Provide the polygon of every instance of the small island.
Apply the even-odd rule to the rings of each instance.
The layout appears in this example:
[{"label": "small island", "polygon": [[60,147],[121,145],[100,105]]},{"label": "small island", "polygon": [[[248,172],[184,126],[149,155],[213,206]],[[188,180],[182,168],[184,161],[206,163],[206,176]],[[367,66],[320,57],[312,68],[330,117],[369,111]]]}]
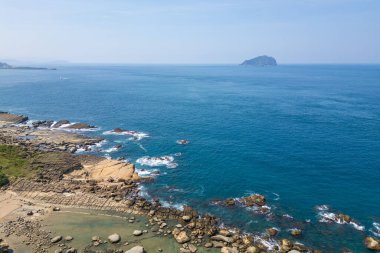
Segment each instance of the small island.
[{"label": "small island", "polygon": [[277,66],[277,63],[275,58],[269,56],[263,55],[264,56],[259,56],[255,58],[247,60],[246,60],[240,65],[257,66],[261,66],[259,67],[266,66]]},{"label": "small island", "polygon": [[10,65],[4,62],[0,62],[0,69],[11,69],[32,70],[56,70],[55,68],[51,68],[37,67],[22,67],[24,66],[19,67]]}]

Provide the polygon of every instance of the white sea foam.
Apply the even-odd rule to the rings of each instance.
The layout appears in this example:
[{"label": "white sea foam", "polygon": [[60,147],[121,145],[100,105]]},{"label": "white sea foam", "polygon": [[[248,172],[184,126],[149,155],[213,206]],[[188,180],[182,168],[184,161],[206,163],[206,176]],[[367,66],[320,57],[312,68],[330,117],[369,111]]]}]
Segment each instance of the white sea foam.
[{"label": "white sea foam", "polygon": [[261,243],[263,245],[269,250],[274,250],[278,248],[280,248],[280,246],[277,241],[271,238],[265,239],[257,235],[255,236],[254,237],[254,241],[257,242]]},{"label": "white sea foam", "polygon": [[324,223],[329,223],[344,224],[348,224],[355,228],[356,230],[363,231],[365,230],[365,227],[361,225],[354,221],[347,222],[340,217],[336,214],[332,212],[327,212],[328,208],[327,209],[323,207],[324,208],[320,208],[324,211],[320,211],[318,214],[319,218],[319,222]]},{"label": "white sea foam", "polygon": [[370,232],[377,237],[380,237],[380,224],[375,222],[371,225],[373,225],[373,228],[370,229]]},{"label": "white sea foam", "polygon": [[326,205],[320,205],[315,207],[317,208],[316,209],[320,211],[325,211],[329,210],[329,207]]},{"label": "white sea foam", "polygon": [[272,192],[273,196],[274,194],[275,196],[274,200],[276,201],[280,200],[280,195],[276,193]]},{"label": "white sea foam", "polygon": [[294,219],[294,217],[288,214],[283,214],[282,216],[289,219]]},{"label": "white sea foam", "polygon": [[143,169],[137,169],[135,170],[138,175],[141,176],[155,176],[159,175],[159,170],[155,169],[151,170]]},{"label": "white sea foam", "polygon": [[142,144],[138,143],[138,145],[143,151],[148,152]]},{"label": "white sea foam", "polygon": [[[73,125],[79,123],[77,122],[70,122],[72,123],[64,124],[63,124],[57,128],[52,127],[49,129],[54,130],[62,130],[68,132],[86,132],[97,131],[101,129],[97,127],[87,128],[83,128],[79,129],[73,128],[67,128]],[[51,125],[54,126],[54,125],[56,122]]]},{"label": "white sea foam", "polygon": [[165,166],[168,168],[174,168],[178,166],[178,164],[174,163],[174,157],[170,156],[152,157],[144,156],[146,157],[142,157],[136,160],[136,163],[140,163],[138,164],[154,167]]},{"label": "white sea foam", "polygon": [[170,208],[174,208],[178,210],[183,211],[185,206],[185,204],[177,203],[169,202],[164,200],[160,200],[161,205],[164,207]]},{"label": "white sea foam", "polygon": [[117,147],[113,147],[103,150],[102,151],[102,152],[109,153],[115,152],[119,150],[121,148]]},{"label": "white sea foam", "polygon": [[143,132],[131,131],[127,130],[119,132],[115,132],[114,130],[109,130],[111,131],[106,131],[102,133],[105,135],[118,135],[131,136],[133,137],[129,139],[132,140],[141,140],[145,138],[149,137],[149,134]]}]

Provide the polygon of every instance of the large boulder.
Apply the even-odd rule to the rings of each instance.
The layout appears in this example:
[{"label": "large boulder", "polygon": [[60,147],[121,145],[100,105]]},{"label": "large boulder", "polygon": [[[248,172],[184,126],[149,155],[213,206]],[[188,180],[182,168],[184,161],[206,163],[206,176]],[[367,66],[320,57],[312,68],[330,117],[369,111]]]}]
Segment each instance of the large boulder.
[{"label": "large boulder", "polygon": [[116,234],[113,234],[109,236],[108,235],[108,240],[112,243],[117,243],[121,240],[121,236],[120,235],[115,233]]},{"label": "large boulder", "polygon": [[186,231],[181,231],[179,232],[175,234],[174,233],[174,237],[178,243],[182,244],[190,241],[190,237],[187,235]]},{"label": "large boulder", "polygon": [[380,240],[377,239],[372,237],[366,237],[364,242],[367,248],[368,249],[374,251],[380,251]]},{"label": "large boulder", "polygon": [[141,246],[136,246],[124,252],[127,253],[144,253],[145,251],[145,249]]},{"label": "large boulder", "polygon": [[231,243],[233,242],[233,238],[225,236],[219,234],[219,235],[212,236],[211,239],[215,241],[222,241],[227,243]]}]

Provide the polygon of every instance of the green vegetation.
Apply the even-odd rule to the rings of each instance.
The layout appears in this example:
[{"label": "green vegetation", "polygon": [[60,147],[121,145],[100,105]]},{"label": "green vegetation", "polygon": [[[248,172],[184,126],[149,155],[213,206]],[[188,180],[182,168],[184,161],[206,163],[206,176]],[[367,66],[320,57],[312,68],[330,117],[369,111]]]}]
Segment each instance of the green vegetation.
[{"label": "green vegetation", "polygon": [[0,172],[0,187],[5,185],[9,183],[9,180],[7,176],[1,171]]},{"label": "green vegetation", "polygon": [[23,150],[19,147],[10,145],[0,145],[0,185],[8,183],[8,181],[19,177],[27,177],[31,175],[31,170],[28,168],[31,162],[30,157],[27,152]]}]

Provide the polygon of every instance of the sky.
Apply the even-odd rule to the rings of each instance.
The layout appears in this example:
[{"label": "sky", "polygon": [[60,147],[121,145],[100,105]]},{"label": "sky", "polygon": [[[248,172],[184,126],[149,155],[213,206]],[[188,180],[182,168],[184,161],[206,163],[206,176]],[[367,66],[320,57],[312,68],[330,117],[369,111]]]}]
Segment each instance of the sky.
[{"label": "sky", "polygon": [[190,64],[233,64],[261,55],[269,55],[275,57],[280,64],[307,63],[380,63],[380,0],[133,0],[0,0],[0,59],[42,62],[66,61],[74,63]]}]

